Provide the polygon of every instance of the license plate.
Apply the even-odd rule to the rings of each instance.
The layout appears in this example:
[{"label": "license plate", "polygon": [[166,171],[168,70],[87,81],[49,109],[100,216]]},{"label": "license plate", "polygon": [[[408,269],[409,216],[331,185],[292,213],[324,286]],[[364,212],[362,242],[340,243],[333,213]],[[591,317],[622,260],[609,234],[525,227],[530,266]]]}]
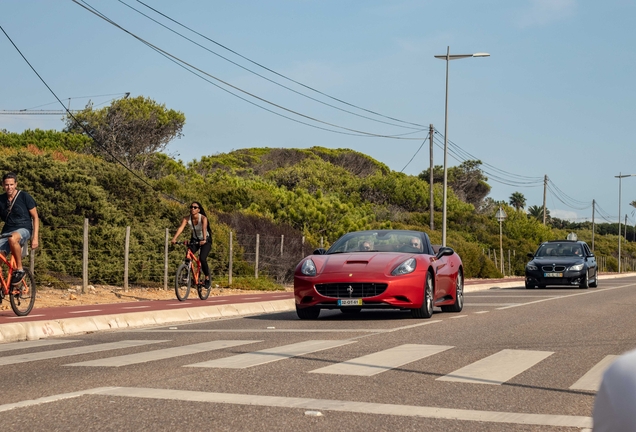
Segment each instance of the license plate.
[{"label": "license plate", "polygon": [[336,302],[338,306],[362,306],[362,299],[340,299]]},{"label": "license plate", "polygon": [[556,273],[550,272],[552,273],[544,273],[544,277],[563,277],[563,273]]}]

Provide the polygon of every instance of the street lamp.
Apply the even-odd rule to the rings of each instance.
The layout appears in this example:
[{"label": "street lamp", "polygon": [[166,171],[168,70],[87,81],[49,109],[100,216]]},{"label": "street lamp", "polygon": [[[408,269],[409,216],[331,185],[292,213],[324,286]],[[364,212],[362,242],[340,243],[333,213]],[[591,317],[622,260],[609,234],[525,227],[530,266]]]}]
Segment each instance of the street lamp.
[{"label": "street lamp", "polygon": [[448,92],[449,62],[451,60],[473,57],[488,57],[491,55],[487,53],[464,54],[456,55],[450,55],[450,49],[448,45],[446,55],[434,55],[435,58],[446,60],[446,85],[445,108],[444,148],[443,169],[444,176],[443,181],[443,205],[442,228],[442,246],[446,246],[447,218],[447,157],[448,139],[447,135],[448,125]]},{"label": "street lamp", "polygon": [[623,175],[619,172],[619,176],[614,176],[619,179],[619,192],[618,225],[618,273],[621,274],[621,188],[622,178],[628,177],[632,177],[636,176],[636,174]]},{"label": "street lamp", "polygon": [[502,236],[502,224],[503,220],[505,220],[507,216],[505,212],[502,208],[500,205],[498,212],[497,210],[495,217],[499,221],[500,225],[500,251],[501,271],[503,275],[504,273],[504,259],[503,255]]}]

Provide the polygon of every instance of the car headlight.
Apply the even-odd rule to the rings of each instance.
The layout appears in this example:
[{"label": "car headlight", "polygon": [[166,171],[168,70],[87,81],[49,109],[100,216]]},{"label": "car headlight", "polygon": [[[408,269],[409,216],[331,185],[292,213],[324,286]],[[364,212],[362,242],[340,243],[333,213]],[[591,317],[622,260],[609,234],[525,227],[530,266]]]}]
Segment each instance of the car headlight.
[{"label": "car headlight", "polygon": [[308,276],[315,276],[317,272],[316,269],[315,263],[310,259],[306,259],[308,260],[304,261],[301,267],[301,273]]},{"label": "car headlight", "polygon": [[570,270],[575,271],[579,271],[583,269],[584,268],[584,264],[582,262],[581,264],[575,265],[570,267]]},{"label": "car headlight", "polygon": [[394,269],[391,274],[395,276],[407,274],[412,273],[416,268],[416,260],[413,258],[409,258]]},{"label": "car headlight", "polygon": [[531,263],[528,263],[526,267],[526,269],[530,271],[534,271],[538,270],[538,267],[535,265]]}]

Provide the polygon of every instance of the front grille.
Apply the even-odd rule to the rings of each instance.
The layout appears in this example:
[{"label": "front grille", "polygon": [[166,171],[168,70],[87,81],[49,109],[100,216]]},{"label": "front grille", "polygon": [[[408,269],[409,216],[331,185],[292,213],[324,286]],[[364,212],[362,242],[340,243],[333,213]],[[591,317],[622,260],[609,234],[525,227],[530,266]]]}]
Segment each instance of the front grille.
[{"label": "front grille", "polygon": [[560,272],[565,271],[566,267],[561,265],[557,265],[551,266],[553,265],[548,265],[546,266],[542,266],[542,270],[546,272]]},{"label": "front grille", "polygon": [[317,284],[315,287],[319,294],[326,297],[343,298],[361,298],[377,296],[383,293],[387,288],[387,284],[383,283],[333,283],[329,284]]}]

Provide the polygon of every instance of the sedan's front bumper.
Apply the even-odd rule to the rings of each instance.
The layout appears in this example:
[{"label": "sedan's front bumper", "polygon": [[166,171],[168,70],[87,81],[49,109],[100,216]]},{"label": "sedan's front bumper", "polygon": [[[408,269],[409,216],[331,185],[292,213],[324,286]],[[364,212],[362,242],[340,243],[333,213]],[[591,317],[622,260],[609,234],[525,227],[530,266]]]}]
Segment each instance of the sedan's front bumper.
[{"label": "sedan's front bumper", "polygon": [[587,275],[587,268],[579,271],[573,271],[569,270],[561,272],[562,276],[560,277],[546,277],[544,272],[540,270],[534,271],[526,270],[526,284],[531,285],[535,285],[546,286],[550,285],[567,286],[579,286]]}]

